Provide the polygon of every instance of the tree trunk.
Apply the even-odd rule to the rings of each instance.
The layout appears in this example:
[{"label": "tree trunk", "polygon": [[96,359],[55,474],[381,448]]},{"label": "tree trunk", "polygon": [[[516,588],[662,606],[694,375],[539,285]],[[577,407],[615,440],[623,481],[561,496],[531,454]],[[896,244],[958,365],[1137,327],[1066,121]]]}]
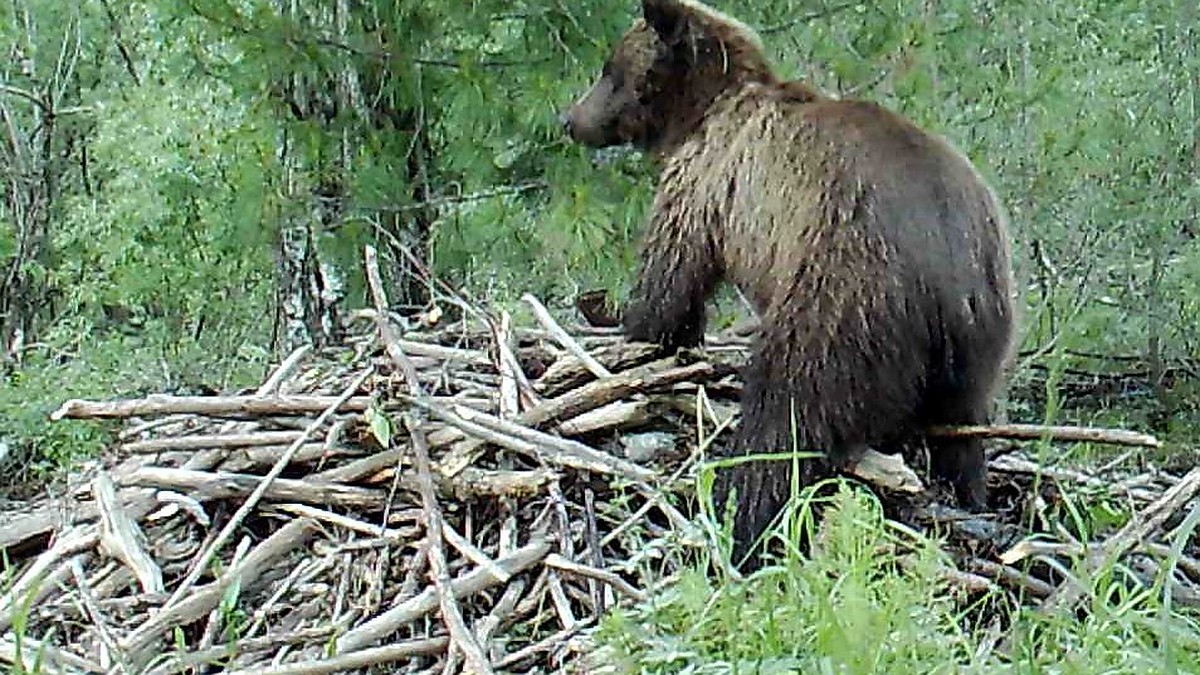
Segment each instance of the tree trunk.
[{"label": "tree trunk", "polygon": [[[336,270],[321,260],[317,242],[324,214],[320,203],[302,189],[297,189],[293,171],[289,169],[286,177],[288,205],[281,222],[277,256],[277,347],[286,353],[303,344],[310,344],[318,348],[336,343],[341,336],[339,309],[341,283]],[[278,335],[280,325],[284,334]]]},{"label": "tree trunk", "polygon": [[437,210],[431,205],[432,197],[429,174],[434,161],[434,152],[426,127],[419,113],[411,109],[387,112],[395,129],[408,131],[412,138],[405,165],[409,197],[412,203],[410,209],[390,211],[382,216],[382,225],[389,235],[385,238],[384,249],[394,271],[390,278],[389,298],[395,298],[394,305],[417,307],[425,305],[431,296],[428,282],[423,281],[430,272],[429,268],[432,260],[431,241],[432,228]]},{"label": "tree trunk", "polygon": [[[340,305],[343,295],[342,272],[322,258],[319,242],[323,232],[336,228],[343,219],[347,200],[344,177],[349,169],[348,139],[345,130],[335,144],[337,151],[332,160],[323,152],[314,158],[302,156],[291,141],[291,133],[284,128],[280,149],[280,161],[284,169],[284,198],[277,252],[277,278],[275,340],[276,347],[286,353],[303,343],[319,347],[335,343],[341,338]],[[297,121],[319,120],[327,123],[337,117],[339,112],[353,107],[356,85],[351,69],[344,70],[334,82],[306,82],[300,74],[290,76],[283,88],[283,96]],[[331,20],[338,34],[345,34],[348,9],[345,0],[339,0],[331,16],[320,18]],[[285,0],[284,12],[298,25],[305,21],[297,0]],[[304,181],[305,176],[319,176],[315,181]]]},{"label": "tree trunk", "polygon": [[[36,340],[39,327],[52,316],[52,295],[48,278],[52,263],[51,217],[66,161],[60,148],[72,146],[58,122],[65,108],[55,93],[77,95],[77,89],[61,79],[75,72],[74,66],[59,64],[50,80],[41,80],[29,46],[36,43],[33,24],[27,20],[25,41],[11,49],[15,57],[0,75],[0,81],[8,84],[0,93],[0,218],[12,224],[14,251],[8,259],[0,261],[0,336],[6,358],[19,358],[22,346]],[[65,45],[79,26],[71,25],[65,29]],[[64,50],[63,56],[73,62],[79,55],[77,51]],[[28,15],[19,3],[14,11],[17,16]]]}]

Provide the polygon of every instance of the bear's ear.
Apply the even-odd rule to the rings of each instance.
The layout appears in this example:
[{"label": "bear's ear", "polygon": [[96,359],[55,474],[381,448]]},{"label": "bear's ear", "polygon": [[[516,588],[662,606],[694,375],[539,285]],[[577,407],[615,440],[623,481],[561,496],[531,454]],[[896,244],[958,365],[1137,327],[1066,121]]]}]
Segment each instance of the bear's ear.
[{"label": "bear's ear", "polygon": [[652,27],[665,44],[674,46],[680,42],[687,30],[688,22],[686,14],[687,8],[677,0],[643,0],[643,15],[648,25]]}]

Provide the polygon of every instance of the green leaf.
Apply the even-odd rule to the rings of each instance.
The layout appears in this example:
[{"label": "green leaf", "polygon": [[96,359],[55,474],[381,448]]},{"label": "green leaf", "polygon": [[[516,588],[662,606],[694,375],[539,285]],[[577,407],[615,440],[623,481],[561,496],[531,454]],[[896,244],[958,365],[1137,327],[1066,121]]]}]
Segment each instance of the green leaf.
[{"label": "green leaf", "polygon": [[369,426],[371,433],[383,448],[389,448],[391,444],[391,440],[393,433],[393,423],[389,416],[380,408],[374,404],[365,411],[364,416]]}]

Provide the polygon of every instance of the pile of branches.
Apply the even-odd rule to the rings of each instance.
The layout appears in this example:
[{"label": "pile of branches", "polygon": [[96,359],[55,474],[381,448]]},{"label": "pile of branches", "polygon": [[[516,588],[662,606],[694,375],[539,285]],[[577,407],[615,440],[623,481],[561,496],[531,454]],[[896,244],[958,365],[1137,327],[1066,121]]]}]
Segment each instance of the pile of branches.
[{"label": "pile of branches", "polygon": [[[746,357],[747,339],[734,333],[709,335],[703,353],[665,356],[651,345],[625,342],[614,329],[561,325],[536,298],[525,297],[539,325],[515,329],[507,313],[463,305],[463,316],[448,324],[434,314],[402,318],[390,312],[372,274],[377,309],[357,315],[367,328],[337,348],[293,352],[256,390],[221,396],[152,396],[133,400],[65,402],[54,419],[119,419],[124,425],[111,452],[79,473],[67,492],[0,519],[0,545],[8,556],[12,578],[0,600],[0,659],[47,672],[115,673],[588,672],[589,633],[616,604],[640,602],[688,565],[718,561],[713,528],[696,507],[694,486],[704,458],[737,421],[738,366]],[[939,504],[916,470],[897,458],[873,453],[853,472],[913,526],[945,534],[959,566],[945,569],[947,580],[977,592],[1000,591],[1050,607],[1077,602],[1085,590],[1053,565],[1029,564],[1083,552],[1097,565],[1116,555],[1153,561],[1171,552],[1154,538],[1200,487],[1196,471],[1179,479],[1157,470],[1122,479],[1039,465],[1010,441],[991,457],[993,487],[1010,496],[1013,507],[971,517]],[[1043,507],[1056,488],[1100,491],[1132,503],[1138,514],[1108,541],[1029,543],[1028,512]],[[1093,440],[1135,446],[1156,444],[1152,438],[1117,430],[1008,427],[940,429],[930,433]],[[1200,565],[1185,556],[1172,587],[1186,601],[1200,579]]]}]

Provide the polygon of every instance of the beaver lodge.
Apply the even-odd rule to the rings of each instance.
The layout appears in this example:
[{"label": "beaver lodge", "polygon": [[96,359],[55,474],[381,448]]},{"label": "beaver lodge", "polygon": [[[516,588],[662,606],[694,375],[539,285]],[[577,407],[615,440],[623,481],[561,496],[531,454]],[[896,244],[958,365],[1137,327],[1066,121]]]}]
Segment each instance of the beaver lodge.
[{"label": "beaver lodge", "polygon": [[[351,338],[337,348],[293,352],[256,390],[221,396],[152,396],[139,400],[66,401],[53,418],[117,418],[125,425],[108,453],[76,474],[66,492],[3,514],[0,532],[11,573],[2,597],[0,658],[51,672],[111,673],[604,672],[588,642],[589,632],[613,606],[641,601],[685,566],[707,560],[716,533],[696,506],[695,487],[709,448],[736,420],[739,364],[748,341],[734,333],[711,334],[703,352],[663,358],[647,345],[626,343],[615,328],[593,328],[569,316],[555,316],[529,295],[539,325],[515,328],[506,314],[447,296],[440,301],[462,316],[452,321],[396,317],[385,308],[369,250],[366,262],[378,308],[355,316]],[[892,518],[944,538],[947,553],[946,582],[971,594],[998,590],[1028,605],[1063,606],[1084,593],[1053,562],[1083,549],[1094,564],[1122,555],[1136,578],[1152,579],[1170,548],[1158,538],[1200,488],[1200,470],[1180,477],[1153,467],[1133,476],[1041,466],[1026,451],[1030,437],[1119,443],[1134,448],[1157,444],[1153,438],[1120,430],[1006,426],[931,431],[989,435],[993,512],[968,517],[923,488],[920,464],[874,453],[855,472],[880,497]],[[1039,508],[1080,487],[1104,492],[1136,509],[1131,522],[1104,541],[1067,541],[1061,531],[1036,540]],[[1200,567],[1193,544],[1178,563],[1172,589],[1179,603],[1200,599]]]}]

